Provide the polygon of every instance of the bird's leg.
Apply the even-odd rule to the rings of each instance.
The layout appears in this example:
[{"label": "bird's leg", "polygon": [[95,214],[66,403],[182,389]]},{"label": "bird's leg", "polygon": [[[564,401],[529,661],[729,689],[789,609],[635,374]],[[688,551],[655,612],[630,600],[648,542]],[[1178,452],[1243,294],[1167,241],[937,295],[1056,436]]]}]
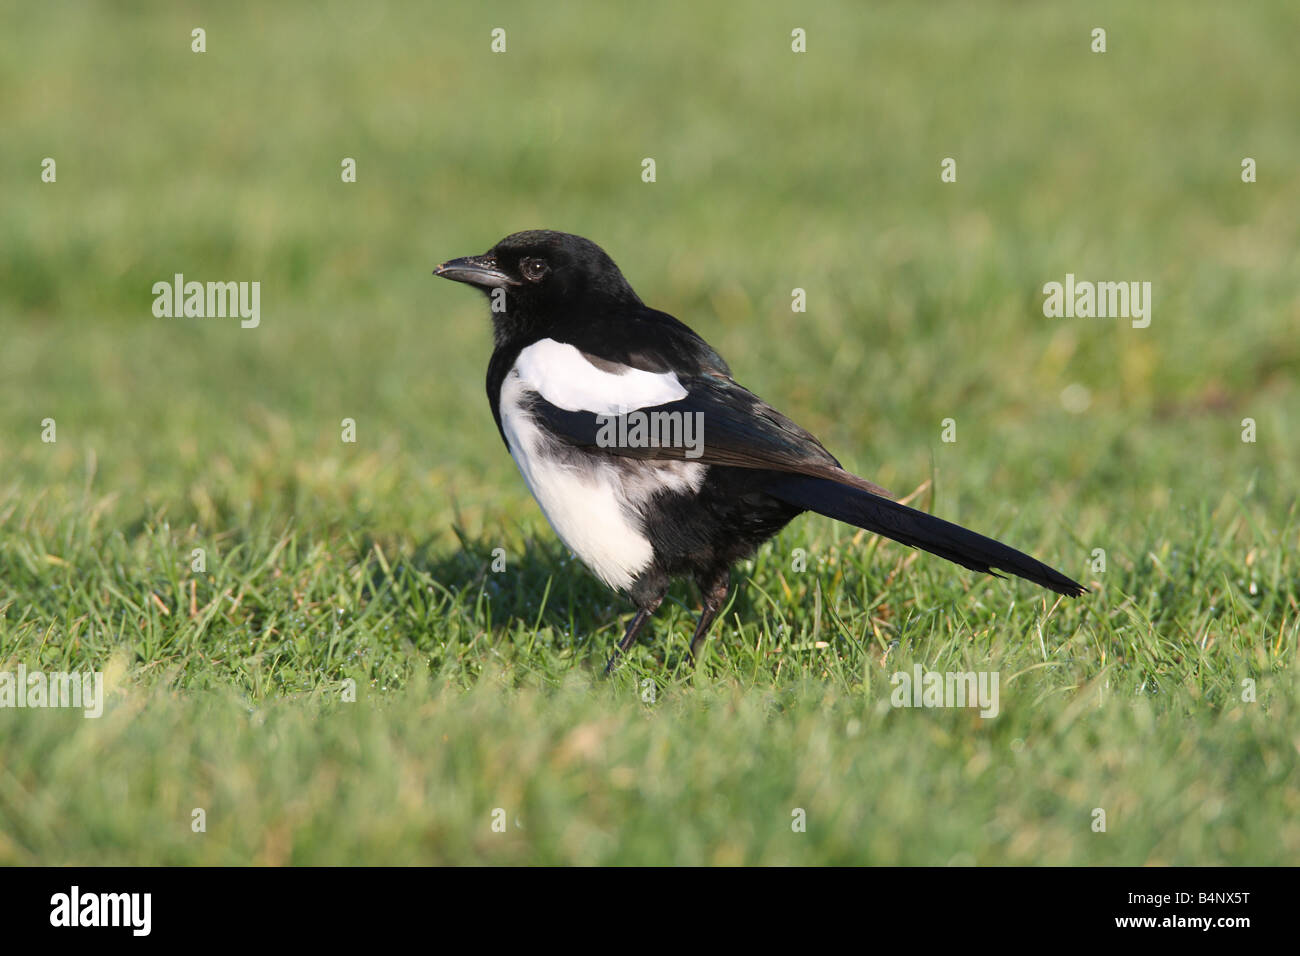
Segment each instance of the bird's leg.
[{"label": "bird's leg", "polygon": [[608,676],[626,651],[633,645],[641,628],[659,606],[662,596],[640,607],[638,611],[628,626],[623,637],[608,662],[604,670],[604,675]]},{"label": "bird's leg", "polygon": [[729,569],[725,568],[709,577],[697,580],[702,596],[703,608],[690,645],[690,658],[693,667],[697,661],[700,650],[713,622],[726,600],[729,590]]}]

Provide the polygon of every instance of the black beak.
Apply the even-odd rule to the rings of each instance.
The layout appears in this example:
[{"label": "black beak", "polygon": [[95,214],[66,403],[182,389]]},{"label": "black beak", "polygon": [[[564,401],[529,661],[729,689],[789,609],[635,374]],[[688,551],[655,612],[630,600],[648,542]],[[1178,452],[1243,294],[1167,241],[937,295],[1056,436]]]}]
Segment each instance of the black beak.
[{"label": "black beak", "polygon": [[521,285],[519,281],[513,278],[499,268],[494,257],[488,256],[470,256],[450,260],[439,265],[434,271],[434,275],[487,289]]}]

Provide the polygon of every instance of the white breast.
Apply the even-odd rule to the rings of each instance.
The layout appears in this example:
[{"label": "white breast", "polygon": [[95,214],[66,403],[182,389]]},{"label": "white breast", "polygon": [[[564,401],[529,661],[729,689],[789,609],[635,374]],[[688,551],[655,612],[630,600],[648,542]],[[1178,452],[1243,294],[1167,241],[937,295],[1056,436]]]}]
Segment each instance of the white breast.
[{"label": "white breast", "polygon": [[[549,340],[525,350],[502,384],[499,407],[506,442],[529,488],[558,536],[607,585],[624,591],[653,561],[653,548],[645,532],[640,506],[663,489],[694,490],[702,483],[707,467],[696,462],[654,462],[589,454],[553,440],[538,427],[527,407],[528,394],[538,393],[557,406],[571,411],[609,409],[609,414],[644,406],[633,403],[660,404],[685,396],[685,391],[673,376],[663,377],[633,369],[622,375],[596,369],[573,347]],[[651,378],[632,378],[631,387],[613,391],[609,385],[626,386],[632,373]]]}]

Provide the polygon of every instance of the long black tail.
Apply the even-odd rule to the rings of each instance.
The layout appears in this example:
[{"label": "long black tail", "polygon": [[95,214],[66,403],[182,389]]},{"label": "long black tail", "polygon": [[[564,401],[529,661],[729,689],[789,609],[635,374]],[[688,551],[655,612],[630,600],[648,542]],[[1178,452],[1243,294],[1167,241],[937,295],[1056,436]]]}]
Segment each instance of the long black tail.
[{"label": "long black tail", "polygon": [[854,525],[937,555],[971,570],[993,574],[995,569],[1008,572],[1063,595],[1078,596],[1088,590],[1054,569],[1019,551],[962,527],[880,496],[826,479],[788,473],[775,478],[766,488],[772,495],[793,505]]}]

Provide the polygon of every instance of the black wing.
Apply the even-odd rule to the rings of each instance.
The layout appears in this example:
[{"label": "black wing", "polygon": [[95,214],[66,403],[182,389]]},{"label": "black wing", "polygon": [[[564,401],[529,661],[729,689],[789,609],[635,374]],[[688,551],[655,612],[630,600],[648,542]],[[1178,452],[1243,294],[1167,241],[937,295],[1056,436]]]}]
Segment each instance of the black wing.
[{"label": "black wing", "polygon": [[[689,394],[677,401],[634,410],[623,416],[601,415],[587,410],[571,411],[557,407],[538,394],[533,400],[532,413],[555,435],[570,444],[623,457],[643,459],[698,461],[702,464],[777,471],[823,478],[886,497],[893,497],[890,492],[843,469],[814,436],[723,374],[705,373],[689,378],[678,378]],[[696,439],[690,442],[679,440],[652,445],[623,443],[618,439],[629,434],[636,419],[650,425],[650,433],[679,439],[690,433]]]}]

